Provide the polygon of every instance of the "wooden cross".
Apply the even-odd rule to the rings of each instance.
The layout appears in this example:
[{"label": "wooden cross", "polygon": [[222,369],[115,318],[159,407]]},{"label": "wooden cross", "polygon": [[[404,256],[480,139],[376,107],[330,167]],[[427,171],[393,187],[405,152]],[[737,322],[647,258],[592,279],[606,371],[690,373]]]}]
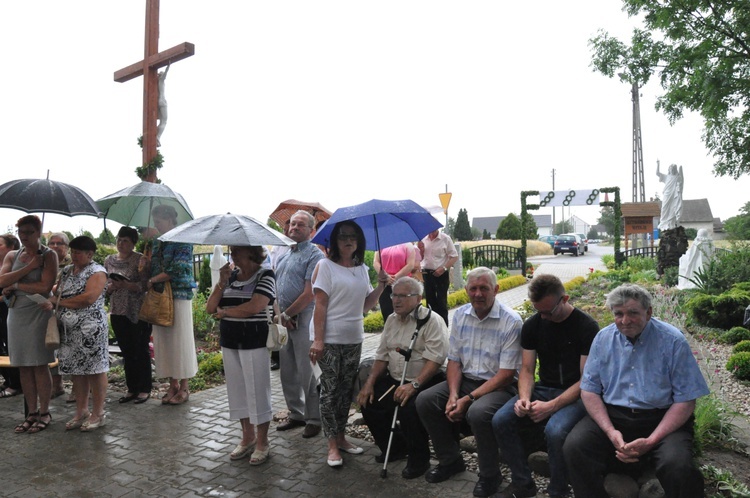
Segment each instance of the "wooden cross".
[{"label": "wooden cross", "polygon": [[[144,55],[143,60],[119,70],[114,73],[114,81],[119,82],[124,82],[142,75],[144,79],[143,92],[143,164],[149,164],[157,155],[158,78],[157,70],[193,55],[195,50],[193,43],[185,42],[162,52],[158,52],[159,24],[159,0],[146,0],[146,11]],[[155,183],[157,179],[155,168],[144,180]]]}]

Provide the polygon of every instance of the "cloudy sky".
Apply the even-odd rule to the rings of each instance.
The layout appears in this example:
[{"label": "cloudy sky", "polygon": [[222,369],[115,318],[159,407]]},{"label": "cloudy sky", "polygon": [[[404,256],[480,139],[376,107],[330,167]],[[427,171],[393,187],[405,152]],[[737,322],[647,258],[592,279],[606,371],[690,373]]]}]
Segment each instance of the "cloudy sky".
[{"label": "cloudy sky", "polygon": [[[636,21],[627,18],[618,0],[597,0],[520,2],[415,0],[341,1],[161,0],[161,50],[188,40],[196,45],[196,55],[171,66],[167,81],[169,118],[160,149],[167,160],[159,178],[186,198],[196,217],[231,211],[264,220],[280,201],[289,198],[318,201],[330,209],[370,200],[410,198],[426,206],[439,204],[438,193],[453,192],[449,215],[465,207],[470,218],[520,212],[520,190],[551,190],[553,168],[556,190],[620,186],[624,202],[632,199],[632,109],[629,86],[591,72],[588,41],[601,28],[626,39]],[[141,134],[142,79],[114,83],[114,71],[142,59],[145,0],[77,1],[0,2],[0,37],[3,80],[0,95],[0,183],[19,178],[51,178],[81,187],[96,200],[139,181],[133,172],[142,159],[135,139]],[[663,190],[655,175],[656,159],[685,166],[685,199],[708,198],[715,217],[734,217],[748,198],[750,179],[714,178],[711,159],[702,144],[700,118],[689,115],[673,127],[652,107],[660,89],[653,83],[642,90],[641,105],[647,198]],[[45,228],[101,232],[101,220],[48,216]],[[0,215],[1,230],[13,224],[22,212],[2,209]],[[596,208],[573,208],[573,213],[593,224],[599,214]]]}]

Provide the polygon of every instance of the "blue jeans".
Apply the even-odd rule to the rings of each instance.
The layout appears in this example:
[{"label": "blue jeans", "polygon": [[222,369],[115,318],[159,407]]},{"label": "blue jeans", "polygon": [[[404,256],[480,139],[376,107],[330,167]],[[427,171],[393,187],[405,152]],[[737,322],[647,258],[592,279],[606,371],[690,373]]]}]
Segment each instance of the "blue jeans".
[{"label": "blue jeans", "polygon": [[[536,424],[527,417],[519,418],[513,410],[518,395],[505,404],[492,418],[492,427],[500,450],[511,472],[512,483],[524,487],[529,487],[534,483],[528,463],[522,440],[519,433],[519,426],[544,428],[544,432],[549,460],[550,480],[548,491],[551,496],[560,496],[568,493],[568,482],[563,451],[563,445],[568,434],[576,424],[587,413],[580,399],[556,412],[546,421]],[[537,385],[533,390],[531,400],[551,401],[561,395],[565,390],[546,387]]]}]

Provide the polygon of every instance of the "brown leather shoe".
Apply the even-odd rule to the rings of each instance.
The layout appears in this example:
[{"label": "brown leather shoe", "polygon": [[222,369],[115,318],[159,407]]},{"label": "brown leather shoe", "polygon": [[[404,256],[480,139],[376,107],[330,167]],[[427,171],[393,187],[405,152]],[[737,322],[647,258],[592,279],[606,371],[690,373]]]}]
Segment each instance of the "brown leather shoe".
[{"label": "brown leather shoe", "polygon": [[311,424],[306,424],[302,436],[304,438],[311,438],[316,436],[320,433],[321,429],[321,425]]}]

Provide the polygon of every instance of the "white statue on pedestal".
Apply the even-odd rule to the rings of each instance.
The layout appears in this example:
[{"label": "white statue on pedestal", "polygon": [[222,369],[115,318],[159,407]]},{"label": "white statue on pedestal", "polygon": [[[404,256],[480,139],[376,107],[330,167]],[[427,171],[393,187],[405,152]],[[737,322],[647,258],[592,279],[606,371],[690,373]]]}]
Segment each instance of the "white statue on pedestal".
[{"label": "white statue on pedestal", "polygon": [[707,229],[700,229],[695,240],[686,253],[680,257],[679,263],[678,282],[677,289],[690,289],[695,288],[698,286],[690,280],[695,278],[697,272],[708,264],[714,253],[714,245]]},{"label": "white statue on pedestal", "polygon": [[679,167],[679,171],[675,164],[670,165],[667,174],[662,174],[660,171],[659,161],[657,161],[657,174],[659,181],[664,183],[660,220],[658,227],[660,231],[677,228],[682,212],[682,196],[684,183],[684,179],[682,166]]}]

